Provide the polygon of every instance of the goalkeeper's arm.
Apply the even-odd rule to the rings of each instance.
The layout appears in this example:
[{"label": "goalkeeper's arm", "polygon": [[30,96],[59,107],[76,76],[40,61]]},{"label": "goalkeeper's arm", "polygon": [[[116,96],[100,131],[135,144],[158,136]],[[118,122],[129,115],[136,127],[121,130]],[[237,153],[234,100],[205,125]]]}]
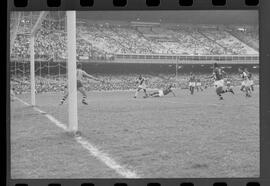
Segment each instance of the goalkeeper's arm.
[{"label": "goalkeeper's arm", "polygon": [[89,79],[92,79],[96,81],[104,82],[104,80],[102,80],[91,75],[85,72],[84,75],[86,77]]}]

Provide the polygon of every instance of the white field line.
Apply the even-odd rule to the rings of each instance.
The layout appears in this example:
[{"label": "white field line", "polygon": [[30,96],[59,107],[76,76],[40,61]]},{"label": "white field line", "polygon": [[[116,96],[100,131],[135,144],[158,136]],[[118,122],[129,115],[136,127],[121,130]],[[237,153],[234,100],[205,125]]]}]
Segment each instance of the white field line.
[{"label": "white field line", "polygon": [[[107,166],[112,169],[120,175],[126,178],[140,178],[135,171],[132,171],[126,168],[118,163],[107,154],[101,151],[96,147],[89,142],[87,140],[80,136],[74,136],[75,140],[85,149],[89,152],[89,154],[96,158],[106,165]],[[68,129],[65,124],[62,123],[55,118],[49,114],[43,111],[36,107],[33,107],[33,109],[46,117],[53,123],[60,128],[66,131],[68,131]],[[24,101],[17,97],[15,97],[15,99],[28,106],[30,106],[30,104]]]}]

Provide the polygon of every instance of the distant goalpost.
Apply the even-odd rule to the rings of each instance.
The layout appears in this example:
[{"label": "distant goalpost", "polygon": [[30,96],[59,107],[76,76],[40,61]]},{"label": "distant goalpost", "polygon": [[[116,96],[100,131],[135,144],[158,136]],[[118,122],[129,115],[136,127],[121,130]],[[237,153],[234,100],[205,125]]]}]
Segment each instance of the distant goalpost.
[{"label": "distant goalpost", "polygon": [[[74,133],[78,131],[78,125],[77,102],[77,89],[76,66],[76,11],[66,11],[66,17],[67,39],[67,55],[68,87],[69,98],[68,101],[68,131]],[[48,12],[44,11],[39,15],[39,17],[31,32],[30,37],[30,43],[29,47],[30,51],[30,70],[31,104],[32,106],[36,106],[35,91],[35,52],[34,48],[35,42],[35,37],[44,17],[46,16]]]}]

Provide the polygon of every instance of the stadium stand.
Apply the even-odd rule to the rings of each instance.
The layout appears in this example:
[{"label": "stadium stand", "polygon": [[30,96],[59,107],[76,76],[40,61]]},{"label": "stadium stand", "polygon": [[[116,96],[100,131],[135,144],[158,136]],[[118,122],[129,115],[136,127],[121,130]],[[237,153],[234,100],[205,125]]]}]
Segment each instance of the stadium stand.
[{"label": "stadium stand", "polygon": [[[258,54],[258,33],[256,28],[251,25],[244,25],[245,30],[239,30],[239,26],[219,26],[181,25],[173,27],[169,27],[161,25],[150,27],[121,25],[112,23],[108,24],[100,24],[80,23],[77,23],[77,55],[86,59],[111,59],[114,54],[168,54],[191,55],[249,55]],[[42,24],[36,40],[35,50],[36,54],[36,58],[47,59],[66,59],[66,36],[64,32],[60,32],[59,24],[45,20]],[[29,47],[29,38],[28,34],[23,33],[19,29],[11,54],[11,58],[25,58],[29,57],[28,53]],[[30,29],[29,19],[21,20],[20,29],[24,28],[24,32]]]}]

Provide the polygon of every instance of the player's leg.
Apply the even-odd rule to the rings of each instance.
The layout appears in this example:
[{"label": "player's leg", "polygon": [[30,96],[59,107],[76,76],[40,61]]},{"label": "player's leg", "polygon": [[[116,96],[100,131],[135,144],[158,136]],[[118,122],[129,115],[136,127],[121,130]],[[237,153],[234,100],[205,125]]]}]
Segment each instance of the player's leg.
[{"label": "player's leg", "polygon": [[251,90],[254,91],[254,85],[251,85]]},{"label": "player's leg", "polygon": [[222,94],[226,92],[222,89],[224,88],[220,86],[218,87],[216,87],[216,93],[219,97],[220,100],[223,100]]},{"label": "player's leg", "polygon": [[88,105],[87,101],[86,103],[87,95],[83,87],[79,87],[78,90],[83,96],[82,103],[86,105]]},{"label": "player's leg", "polygon": [[251,81],[251,86],[250,84],[251,91],[254,91],[254,81],[253,80],[249,80]]},{"label": "player's leg", "polygon": [[68,91],[67,86],[65,86],[64,95],[60,102],[60,106],[61,105],[64,103],[68,96]]},{"label": "player's leg", "polygon": [[148,97],[148,95],[145,88],[144,90],[143,88],[144,94],[145,92],[145,97]]},{"label": "player's leg", "polygon": [[235,94],[233,90],[232,86],[227,86],[227,92],[232,92],[230,93]]},{"label": "player's leg", "polygon": [[134,98],[136,98],[137,97],[139,92],[141,89],[139,86],[135,93]]},{"label": "player's leg", "polygon": [[245,88],[245,84],[244,80],[241,84],[240,92],[241,91],[246,91],[244,90]]},{"label": "player's leg", "polygon": [[153,97],[157,97],[159,94],[159,92],[158,91],[148,94]]},{"label": "player's leg", "polygon": [[190,87],[191,95],[195,94],[194,93],[194,91],[195,87],[193,86]]}]

